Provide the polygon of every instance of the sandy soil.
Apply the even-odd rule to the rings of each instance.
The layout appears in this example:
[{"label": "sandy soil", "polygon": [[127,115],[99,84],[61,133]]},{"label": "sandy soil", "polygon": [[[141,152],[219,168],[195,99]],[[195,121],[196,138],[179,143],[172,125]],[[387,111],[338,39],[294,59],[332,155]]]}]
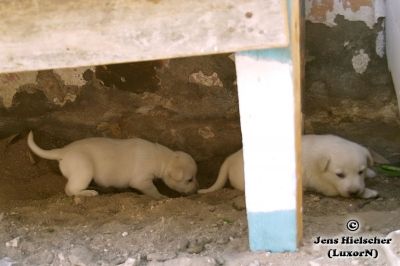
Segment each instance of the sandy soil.
[{"label": "sandy soil", "polygon": [[[36,163],[31,160],[24,138],[10,143],[4,139],[0,144],[0,265],[188,265],[371,265],[388,265],[384,254],[378,246],[379,257],[375,259],[371,258],[350,257],[329,259],[327,255],[328,250],[334,248],[341,250],[362,250],[376,247],[372,245],[316,245],[312,243],[319,236],[327,238],[346,236],[362,236],[366,237],[383,236],[400,227],[400,178],[380,176],[367,182],[370,188],[377,189],[382,196],[375,200],[329,198],[311,193],[304,194],[304,241],[298,252],[292,253],[271,254],[267,252],[253,253],[248,251],[247,223],[243,193],[227,188],[211,194],[172,198],[157,201],[133,191],[100,190],[101,194],[97,197],[89,198],[69,198],[63,193],[64,179],[58,172],[55,162],[40,160]],[[359,220],[361,227],[356,233],[350,233],[346,228],[346,223],[350,218]]]}]

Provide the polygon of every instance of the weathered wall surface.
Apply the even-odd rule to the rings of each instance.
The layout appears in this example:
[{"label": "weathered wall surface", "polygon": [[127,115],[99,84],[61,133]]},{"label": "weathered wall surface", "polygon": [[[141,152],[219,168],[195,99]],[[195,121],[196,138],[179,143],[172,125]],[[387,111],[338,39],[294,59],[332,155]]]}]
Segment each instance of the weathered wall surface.
[{"label": "weathered wall surface", "polygon": [[387,155],[394,153],[400,149],[399,120],[397,102],[390,74],[387,68],[384,40],[384,19],[382,15],[382,1],[362,0],[358,1],[326,0],[306,0],[306,66],[305,87],[303,93],[303,110],[305,117],[305,132],[335,133],[349,138],[370,146]]},{"label": "weathered wall surface", "polygon": [[54,70],[0,75],[0,95],[2,99],[2,105],[0,109],[0,137],[6,137],[12,134],[24,132],[34,128],[39,144],[48,148],[60,146],[77,139],[92,136],[104,136],[118,138],[140,137],[188,152],[201,164],[208,166],[201,167],[202,175],[209,177],[210,182],[215,178],[220,163],[223,158],[241,147],[241,135],[238,110],[238,103],[234,62],[228,55],[213,56],[102,66],[87,68]]}]

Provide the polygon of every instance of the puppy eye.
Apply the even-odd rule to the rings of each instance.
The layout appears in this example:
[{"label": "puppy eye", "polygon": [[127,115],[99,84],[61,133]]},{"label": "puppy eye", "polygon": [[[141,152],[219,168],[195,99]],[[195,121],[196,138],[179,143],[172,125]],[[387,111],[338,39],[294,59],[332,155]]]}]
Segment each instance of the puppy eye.
[{"label": "puppy eye", "polygon": [[364,172],[364,170],[360,170],[358,173],[360,175],[362,175]]},{"label": "puppy eye", "polygon": [[336,173],[336,175],[340,178],[345,178],[345,174],[343,173]]},{"label": "puppy eye", "polygon": [[192,177],[186,181],[189,183],[193,181],[193,177]]}]

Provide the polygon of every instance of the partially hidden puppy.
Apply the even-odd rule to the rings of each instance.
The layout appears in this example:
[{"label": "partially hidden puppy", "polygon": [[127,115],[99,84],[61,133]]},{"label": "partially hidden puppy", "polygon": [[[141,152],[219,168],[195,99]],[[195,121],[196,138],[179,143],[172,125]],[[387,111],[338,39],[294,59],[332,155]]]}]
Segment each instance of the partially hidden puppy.
[{"label": "partially hidden puppy", "polygon": [[92,179],[100,186],[121,188],[130,187],[137,189],[147,195],[158,199],[167,197],[159,193],[152,180],[160,177],[167,186],[179,192],[187,194],[196,192],[198,188],[198,183],[196,179],[197,167],[196,163],[189,154],[179,151],[173,151],[162,145],[154,143],[138,138],[126,139],[94,138],[89,138],[76,141],[69,144],[62,148],[49,150],[45,150],[36,145],[34,141],[32,131],[28,136],[28,146],[38,156],[46,159],[59,161],[59,167],[63,175],[68,180],[65,189],[65,193],[69,196],[94,196],[99,193],[94,190],[86,190]]},{"label": "partially hidden puppy", "polygon": [[206,193],[215,191],[223,188],[228,178],[231,186],[239,190],[244,191],[244,177],[243,154],[243,150],[241,149],[227,157],[220,168],[218,176],[216,181],[210,188],[206,189],[202,189],[198,190],[198,193]]},{"label": "partially hidden puppy", "polygon": [[373,165],[373,160],[369,150],[358,144],[334,135],[304,135],[302,138],[302,149],[303,185],[306,189],[318,192],[328,196],[371,198],[378,196],[378,192],[365,187],[365,177],[373,177],[376,175],[374,171],[368,168]]},{"label": "partially hidden puppy", "polygon": [[[372,198],[378,196],[378,192],[365,187],[364,177],[375,177],[375,172],[368,168],[373,162],[371,155],[367,149],[358,144],[333,135],[304,135],[302,138],[302,167],[303,187],[307,190],[312,190],[328,196],[358,197],[363,198]],[[227,158],[221,167],[217,180],[214,185],[207,189],[200,189],[197,193],[206,193],[221,189],[224,185],[228,178],[234,188],[244,191],[244,180],[243,157],[242,149]]]}]

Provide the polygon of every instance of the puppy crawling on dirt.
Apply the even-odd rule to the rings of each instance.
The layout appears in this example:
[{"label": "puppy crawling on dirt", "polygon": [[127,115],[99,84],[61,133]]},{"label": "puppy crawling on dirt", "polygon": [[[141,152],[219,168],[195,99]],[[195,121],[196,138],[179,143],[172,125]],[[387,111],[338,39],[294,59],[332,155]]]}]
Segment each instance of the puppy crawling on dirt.
[{"label": "puppy crawling on dirt", "polygon": [[28,136],[28,145],[33,152],[40,157],[51,160],[58,160],[60,169],[63,175],[68,180],[65,189],[65,193],[69,196],[95,196],[99,193],[94,190],[86,190],[92,179],[100,186],[121,188],[130,187],[137,189],[147,195],[159,199],[167,197],[159,193],[152,180],[160,177],[167,186],[179,192],[187,194],[196,192],[198,188],[198,184],[196,179],[197,167],[196,163],[189,154],[179,151],[173,151],[164,146],[138,138],[127,139],[93,138],[82,139],[71,143],[62,148],[49,150],[43,150],[34,143],[32,131]]},{"label": "puppy crawling on dirt", "polygon": [[[316,191],[327,196],[338,196],[349,197],[372,198],[378,196],[378,192],[365,187],[364,177],[375,177],[375,172],[367,167],[372,166],[373,162],[371,155],[367,149],[358,144],[333,135],[304,135],[302,138],[302,147],[303,185],[304,189]],[[197,193],[208,193],[222,188],[228,179],[234,188],[244,191],[243,151],[239,150],[227,158],[221,167],[217,180],[214,185],[207,189],[200,189]]]},{"label": "puppy crawling on dirt", "polygon": [[364,177],[373,177],[377,174],[368,167],[373,165],[373,160],[369,150],[358,144],[333,135],[304,135],[302,138],[302,155],[303,177],[303,186],[307,189],[316,191],[328,196],[358,197],[363,198],[373,198],[378,196],[378,192],[365,187]]},{"label": "puppy crawling on dirt", "polygon": [[228,178],[231,186],[239,190],[244,191],[244,176],[243,155],[243,151],[241,148],[240,150],[227,157],[220,168],[218,176],[216,181],[210,188],[206,189],[202,189],[198,190],[198,193],[207,193],[215,191],[223,188]]}]

